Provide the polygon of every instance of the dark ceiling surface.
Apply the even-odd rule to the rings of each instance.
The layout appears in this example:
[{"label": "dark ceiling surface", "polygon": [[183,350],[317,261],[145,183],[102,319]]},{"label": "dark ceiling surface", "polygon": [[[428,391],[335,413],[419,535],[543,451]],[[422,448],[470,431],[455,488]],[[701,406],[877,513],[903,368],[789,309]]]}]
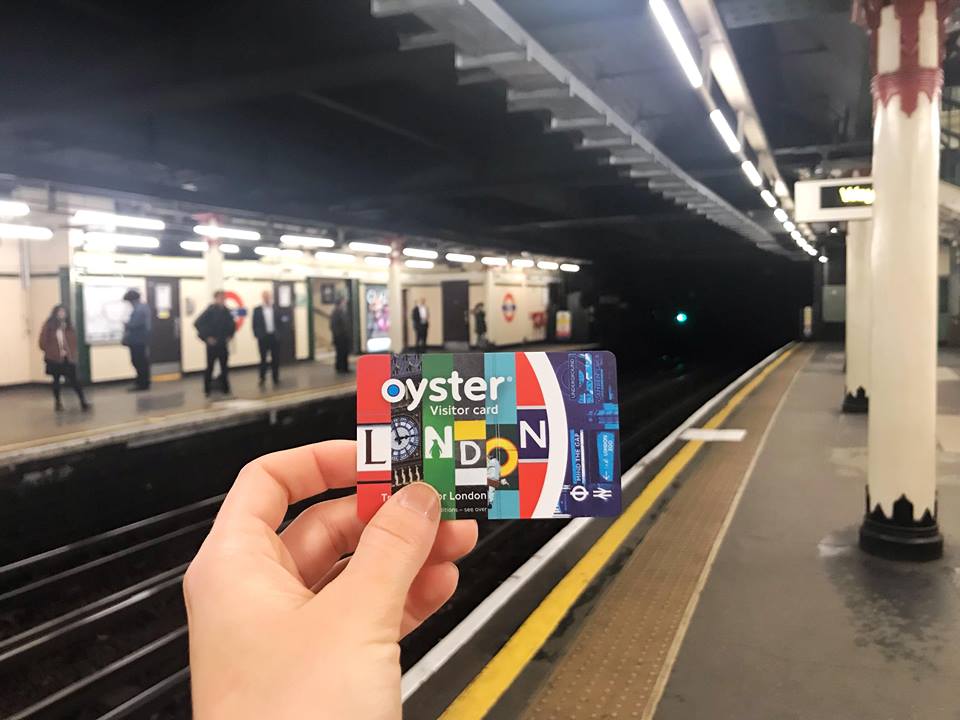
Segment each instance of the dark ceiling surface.
[{"label": "dark ceiling surface", "polygon": [[[588,257],[597,246],[628,249],[637,259],[759,255],[751,244],[624,180],[591,152],[576,152],[568,134],[544,133],[544,115],[508,112],[502,83],[460,84],[449,45],[400,51],[399,36],[424,30],[413,17],[374,19],[367,0],[184,2],[145,0],[8,0],[0,33],[0,173],[384,229]],[[827,158],[869,155],[870,112],[865,38],[849,21],[846,0],[718,0],[718,4],[763,123],[788,180],[812,171]],[[669,157],[742,210],[768,215],[717,136],[648,13],[647,0],[504,0],[503,7],[597,92],[637,124]]]}]

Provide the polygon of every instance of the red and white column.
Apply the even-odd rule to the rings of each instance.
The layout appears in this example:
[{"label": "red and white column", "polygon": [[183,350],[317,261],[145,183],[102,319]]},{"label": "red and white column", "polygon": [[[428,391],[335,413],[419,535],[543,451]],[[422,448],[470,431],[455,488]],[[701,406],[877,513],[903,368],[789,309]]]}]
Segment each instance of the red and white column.
[{"label": "red and white column", "polygon": [[935,418],[936,414],[939,126],[944,21],[952,5],[951,0],[856,0],[853,11],[871,35],[873,57],[874,133],[873,173],[876,195],[871,255],[872,328],[870,347],[870,414],[868,434],[868,478],[865,516],[860,532],[860,547],[868,552],[890,558],[923,560],[941,557],[943,543],[937,521]]}]

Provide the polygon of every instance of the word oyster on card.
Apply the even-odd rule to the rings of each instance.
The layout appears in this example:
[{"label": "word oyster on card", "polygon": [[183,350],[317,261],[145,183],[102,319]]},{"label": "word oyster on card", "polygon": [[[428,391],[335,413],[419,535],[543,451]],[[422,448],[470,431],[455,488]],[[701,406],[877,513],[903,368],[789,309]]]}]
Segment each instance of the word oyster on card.
[{"label": "word oyster on card", "polygon": [[376,355],[361,356],[357,363],[357,477],[358,515],[367,521],[392,494],[408,483],[423,481],[435,487],[442,498],[442,518],[513,519],[615,516],[621,509],[618,396],[615,356],[605,351],[573,352],[519,352]]}]

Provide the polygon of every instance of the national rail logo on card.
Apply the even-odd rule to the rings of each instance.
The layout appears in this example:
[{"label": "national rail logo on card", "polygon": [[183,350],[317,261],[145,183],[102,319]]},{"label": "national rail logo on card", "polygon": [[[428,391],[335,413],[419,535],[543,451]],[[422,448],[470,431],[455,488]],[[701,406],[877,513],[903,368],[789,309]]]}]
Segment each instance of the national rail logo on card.
[{"label": "national rail logo on card", "polygon": [[442,499],[442,518],[510,519],[614,516],[621,508],[618,405],[616,359],[606,351],[373,355],[360,356],[357,365],[357,488],[359,516],[366,520],[396,491],[408,483],[424,481],[436,488]]}]

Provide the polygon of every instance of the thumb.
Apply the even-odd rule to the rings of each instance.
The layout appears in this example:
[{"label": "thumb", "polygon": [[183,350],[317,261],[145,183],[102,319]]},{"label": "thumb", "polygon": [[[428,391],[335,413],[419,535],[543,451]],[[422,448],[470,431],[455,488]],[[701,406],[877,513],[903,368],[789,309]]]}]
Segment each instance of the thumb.
[{"label": "thumb", "polygon": [[430,552],[438,530],[440,514],[440,498],[434,487],[418,481],[402,489],[391,497],[377,512],[362,533],[356,551],[338,580],[355,600],[364,605],[364,610],[370,617],[382,620],[384,629],[395,631],[398,635],[407,594],[414,579],[424,564]]}]

